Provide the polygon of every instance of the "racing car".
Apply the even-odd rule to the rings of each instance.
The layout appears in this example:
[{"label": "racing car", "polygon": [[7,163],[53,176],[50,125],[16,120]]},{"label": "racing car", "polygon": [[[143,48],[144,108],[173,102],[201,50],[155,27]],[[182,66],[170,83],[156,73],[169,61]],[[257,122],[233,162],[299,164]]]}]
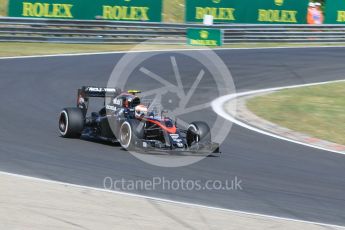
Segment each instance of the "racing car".
[{"label": "racing car", "polygon": [[[77,107],[65,108],[59,113],[59,132],[62,137],[67,138],[80,138],[84,136],[95,138],[114,143],[118,143],[125,149],[130,151],[159,152],[175,152],[182,153],[189,152],[209,155],[213,153],[219,153],[219,144],[212,142],[210,128],[205,122],[197,121],[193,122],[186,128],[179,128],[174,120],[166,116],[167,112],[165,111],[158,112],[149,105],[145,105],[137,95],[141,93],[139,90],[130,90],[126,91],[116,88],[109,88],[85,86],[78,89]],[[92,112],[88,116],[88,111],[90,98],[104,98],[104,104],[98,112]]]}]

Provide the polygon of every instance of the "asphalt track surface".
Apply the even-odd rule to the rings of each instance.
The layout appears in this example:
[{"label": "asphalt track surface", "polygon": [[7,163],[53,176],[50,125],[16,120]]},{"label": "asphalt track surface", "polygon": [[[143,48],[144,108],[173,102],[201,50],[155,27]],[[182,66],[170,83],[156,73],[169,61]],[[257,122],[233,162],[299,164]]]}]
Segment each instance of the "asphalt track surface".
[{"label": "asphalt track surface", "polygon": [[[139,194],[218,207],[311,221],[341,225],[345,225],[345,156],[294,144],[264,136],[237,126],[233,127],[222,147],[223,156],[214,158],[210,157],[190,166],[178,168],[163,168],[150,165],[143,162],[117,147],[88,141],[62,139],[57,133],[57,115],[62,107],[75,105],[76,89],[82,85],[105,85],[114,66],[122,54],[0,60],[0,105],[1,111],[0,128],[0,170],[8,172],[88,186],[103,188],[103,178],[108,176],[115,179],[138,180],[149,179],[158,176],[173,180],[182,178],[204,181],[208,179],[223,180],[231,179],[236,176],[243,181],[241,191],[179,191],[157,189],[152,191],[133,191]],[[216,52],[231,70],[237,90],[241,91],[333,80],[344,79],[345,48],[309,48],[302,49],[221,50]],[[150,64],[169,77],[163,58],[157,58]],[[200,98],[209,92],[212,101],[212,90],[206,84],[201,86]],[[185,69],[182,75],[194,70],[192,65],[185,64]],[[209,110],[200,116],[214,116],[213,111]],[[139,84],[145,89],[148,81],[144,81]]]}]

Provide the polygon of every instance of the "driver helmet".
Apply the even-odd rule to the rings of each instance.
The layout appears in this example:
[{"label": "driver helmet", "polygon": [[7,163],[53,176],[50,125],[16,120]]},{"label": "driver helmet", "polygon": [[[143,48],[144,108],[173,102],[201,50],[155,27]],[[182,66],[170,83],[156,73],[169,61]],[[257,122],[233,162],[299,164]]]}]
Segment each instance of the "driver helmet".
[{"label": "driver helmet", "polygon": [[139,105],[135,107],[135,117],[138,118],[142,118],[146,116],[147,116],[148,112],[148,108],[146,106],[142,105]]}]

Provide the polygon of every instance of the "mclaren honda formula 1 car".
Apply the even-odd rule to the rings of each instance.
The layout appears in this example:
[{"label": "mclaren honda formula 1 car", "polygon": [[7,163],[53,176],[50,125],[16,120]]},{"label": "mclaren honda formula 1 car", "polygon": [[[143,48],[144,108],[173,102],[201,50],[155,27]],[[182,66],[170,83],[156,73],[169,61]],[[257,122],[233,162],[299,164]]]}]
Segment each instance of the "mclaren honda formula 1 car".
[{"label": "mclaren honda formula 1 car", "polygon": [[[77,107],[71,108],[66,108],[61,111],[59,117],[59,132],[63,138],[79,138],[84,136],[120,144],[125,150],[142,151],[149,153],[166,152],[201,154],[209,155],[213,153],[219,153],[219,144],[211,142],[211,135],[209,126],[204,122],[193,122],[186,128],[178,128],[175,121],[165,115],[166,111],[159,112],[151,110],[151,105],[144,105],[141,100],[137,95],[141,91],[131,90],[125,92],[116,88],[83,87],[78,90]],[[100,111],[92,113],[88,116],[89,99],[95,97],[104,98],[104,106]]]}]

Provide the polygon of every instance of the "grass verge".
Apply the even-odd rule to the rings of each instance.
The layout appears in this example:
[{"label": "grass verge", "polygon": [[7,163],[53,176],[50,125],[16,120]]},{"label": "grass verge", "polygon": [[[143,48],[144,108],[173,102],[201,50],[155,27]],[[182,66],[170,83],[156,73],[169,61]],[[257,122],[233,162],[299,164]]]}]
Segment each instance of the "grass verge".
[{"label": "grass verge", "polygon": [[267,120],[284,127],[300,132],[308,134],[314,137],[345,145],[345,82],[343,83],[335,83],[318,86],[306,87],[295,89],[288,89],[275,93],[250,99],[247,103],[248,108],[257,115]]},{"label": "grass verge", "polygon": [[7,10],[8,0],[0,0],[0,16],[7,16]]},{"label": "grass verge", "polygon": [[[134,45],[119,45],[85,44],[72,44],[50,43],[28,43],[6,42],[0,42],[0,57],[21,56],[37,55],[41,55],[73,53],[84,53],[105,52],[122,51],[126,51],[130,50],[136,46]],[[182,47],[174,45],[148,45],[139,47],[145,50],[160,50],[167,49],[184,48],[182,45]]]},{"label": "grass verge", "polygon": [[[39,55],[52,54],[77,53],[107,52],[118,51],[126,51],[132,49],[136,45],[116,45],[94,44],[72,44],[50,43],[32,43],[10,42],[0,42],[0,57],[17,56]],[[248,44],[242,43],[244,44],[238,44],[226,45],[221,48],[249,48],[272,47],[289,47],[312,46],[338,46],[344,46],[344,44],[297,44],[275,43],[268,43]],[[147,45],[140,47],[149,50],[179,49],[193,49],[198,48],[197,46],[177,45]]]},{"label": "grass verge", "polygon": [[185,5],[185,1],[183,0],[164,0],[163,3],[163,19],[165,22],[176,23],[183,23],[184,21]]}]

